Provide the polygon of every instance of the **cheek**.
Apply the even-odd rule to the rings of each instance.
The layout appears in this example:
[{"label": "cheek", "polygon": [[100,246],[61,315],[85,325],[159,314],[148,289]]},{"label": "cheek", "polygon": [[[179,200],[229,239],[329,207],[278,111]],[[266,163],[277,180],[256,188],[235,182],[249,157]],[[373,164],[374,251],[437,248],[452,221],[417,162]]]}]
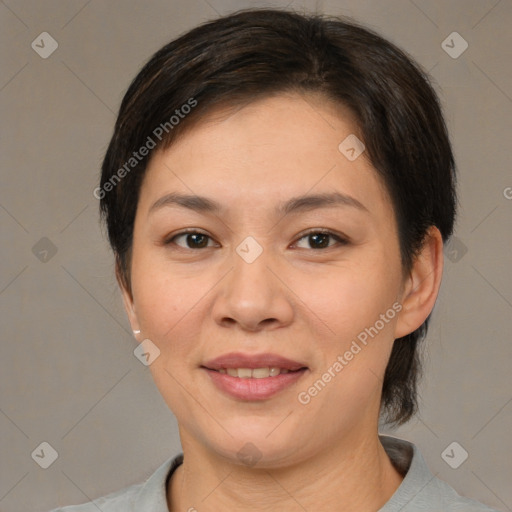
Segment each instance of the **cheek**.
[{"label": "cheek", "polygon": [[[389,252],[377,251],[365,253],[365,258],[352,261],[345,266],[327,269],[325,276],[305,277],[294,282],[301,283],[304,296],[309,298],[307,304],[329,328],[328,336],[317,335],[315,341],[321,353],[319,364],[302,390],[311,401],[304,411],[337,416],[341,412],[358,411],[358,404],[369,403],[378,408],[382,381],[394,340],[394,328],[400,306],[396,301],[400,287],[401,271],[399,258]],[[321,412],[324,403],[334,404],[331,412]],[[311,387],[313,395],[309,394],[307,385]]]},{"label": "cheek", "polygon": [[293,290],[303,301],[310,311],[323,321],[326,328],[326,334],[330,341],[336,340],[345,343],[355,337],[366,328],[371,326],[390,309],[397,299],[400,288],[400,267],[392,258],[375,255],[347,262],[342,265],[329,265],[320,272],[303,273],[293,276]]},{"label": "cheek", "polygon": [[150,339],[158,347],[160,354],[149,367],[155,384],[170,409],[180,418],[187,418],[189,410],[194,410],[194,404],[186,390],[190,389],[190,377],[196,362],[194,358],[202,333],[204,322],[200,319],[202,302],[200,297],[204,295],[205,287],[201,285],[201,278],[183,279],[167,276],[165,272],[158,272],[155,265],[148,267],[142,265],[138,268],[152,268],[151,272],[140,272],[134,276],[134,295],[136,299],[137,314],[144,337]]},{"label": "cheek", "polygon": [[323,294],[317,293],[310,295],[311,301],[308,305],[330,328],[329,336],[317,336],[316,343],[322,354],[318,365],[300,390],[299,403],[304,404],[305,421],[314,422],[313,417],[320,416],[332,418],[332,422],[326,421],[336,431],[341,417],[346,424],[356,424],[367,411],[360,408],[362,404],[368,404],[368,410],[379,410],[382,381],[394,340],[393,336],[399,305],[396,301],[398,283],[391,268],[387,273],[370,266],[366,272],[359,271],[331,273],[330,278],[322,281]]},{"label": "cheek", "polygon": [[201,309],[201,300],[208,288],[200,274],[193,277],[185,278],[175,271],[171,271],[169,267],[147,254],[134,255],[132,278],[132,285],[137,316],[143,335],[153,341],[159,348],[161,352],[160,363],[177,356],[182,360],[199,337],[201,324],[197,320],[198,313]]}]

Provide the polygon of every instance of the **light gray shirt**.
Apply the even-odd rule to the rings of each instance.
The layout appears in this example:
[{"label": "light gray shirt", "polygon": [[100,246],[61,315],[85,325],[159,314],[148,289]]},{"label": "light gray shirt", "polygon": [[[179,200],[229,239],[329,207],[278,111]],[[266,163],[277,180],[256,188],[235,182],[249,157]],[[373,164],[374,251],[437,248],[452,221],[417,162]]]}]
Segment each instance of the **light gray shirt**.
[{"label": "light gray shirt", "polygon": [[[406,477],[391,498],[378,512],[499,512],[478,502],[460,496],[449,485],[435,477],[430,471],[415,445],[406,441],[387,436],[379,436],[388,455],[395,466]],[[144,483],[136,484],[88,503],[56,509],[51,512],[129,512],[169,512],[166,499],[166,485],[173,472],[183,461],[183,455],[180,454],[161,465]]]}]

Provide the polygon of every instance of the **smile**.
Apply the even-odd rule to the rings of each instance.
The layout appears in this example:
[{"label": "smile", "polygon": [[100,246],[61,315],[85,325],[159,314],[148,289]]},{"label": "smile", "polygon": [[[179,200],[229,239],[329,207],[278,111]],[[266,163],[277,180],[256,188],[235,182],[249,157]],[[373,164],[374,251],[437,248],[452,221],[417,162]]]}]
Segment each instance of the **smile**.
[{"label": "smile", "polygon": [[252,401],[267,400],[295,384],[309,370],[307,366],[301,362],[278,355],[269,353],[258,354],[228,353],[205,362],[201,367],[207,374],[211,383],[223,394],[235,399],[245,401]]},{"label": "smile", "polygon": [[226,374],[232,377],[245,378],[252,378],[259,379],[271,377],[275,377],[281,374],[285,374],[291,371],[285,368],[273,367],[263,367],[254,369],[246,368],[221,368],[217,371],[222,374]]}]

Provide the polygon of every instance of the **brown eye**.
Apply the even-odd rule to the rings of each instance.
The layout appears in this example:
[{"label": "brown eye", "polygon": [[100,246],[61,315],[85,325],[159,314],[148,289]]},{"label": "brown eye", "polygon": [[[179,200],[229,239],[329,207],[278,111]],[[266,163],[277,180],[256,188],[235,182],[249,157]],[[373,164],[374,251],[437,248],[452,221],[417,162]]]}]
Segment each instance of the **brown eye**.
[{"label": "brown eye", "polygon": [[309,249],[323,249],[332,247],[336,245],[336,243],[331,243],[332,241],[336,242],[340,245],[345,245],[349,242],[343,238],[331,232],[325,231],[315,231],[307,234],[299,239],[298,243],[302,240],[306,240],[310,247],[303,247]]},{"label": "brown eye", "polygon": [[[208,243],[211,239],[208,235],[198,232],[185,232],[176,235],[169,240],[166,244],[174,243],[180,247],[187,249],[200,249],[208,247]],[[178,242],[180,239],[181,243]],[[184,246],[183,243],[183,239],[184,241]]]}]

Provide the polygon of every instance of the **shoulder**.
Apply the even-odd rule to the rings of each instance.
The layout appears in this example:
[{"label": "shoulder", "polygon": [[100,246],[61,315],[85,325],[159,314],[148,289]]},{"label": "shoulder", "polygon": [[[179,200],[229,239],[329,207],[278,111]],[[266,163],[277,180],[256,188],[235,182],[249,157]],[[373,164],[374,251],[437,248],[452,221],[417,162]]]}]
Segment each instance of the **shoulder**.
[{"label": "shoulder", "polygon": [[395,493],[379,512],[429,512],[433,511],[454,512],[497,512],[496,510],[478,502],[461,496],[449,485],[431,473],[417,447],[407,441],[387,436],[381,436],[381,441],[388,455],[393,463],[404,475],[404,479]]},{"label": "shoulder", "polygon": [[137,484],[109,494],[84,504],[67,506],[52,510],[51,512],[98,512],[99,509],[103,512],[126,512],[134,510],[133,506],[141,488],[143,487],[143,484]]},{"label": "shoulder", "polygon": [[414,510],[432,510],[432,508],[442,510],[448,512],[499,512],[494,509],[474,500],[461,496],[450,486],[445,482],[434,476],[429,484],[425,487],[424,491],[419,493],[413,503],[416,508],[410,508],[411,512]]},{"label": "shoulder", "polygon": [[183,461],[183,454],[167,459],[144,483],[139,483],[114,492],[84,504],[67,506],[51,510],[50,512],[98,512],[99,509],[103,512],[168,512],[166,501],[166,493],[167,481],[174,471]]}]

